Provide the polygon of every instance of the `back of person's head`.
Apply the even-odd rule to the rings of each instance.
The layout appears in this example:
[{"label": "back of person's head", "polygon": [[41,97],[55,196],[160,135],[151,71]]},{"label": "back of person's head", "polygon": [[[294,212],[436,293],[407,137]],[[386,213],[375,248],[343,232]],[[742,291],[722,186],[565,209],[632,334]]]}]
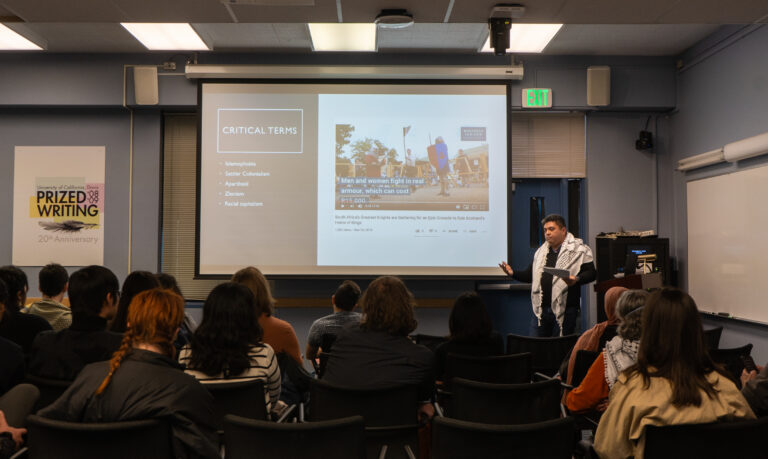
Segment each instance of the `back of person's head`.
[{"label": "back of person's head", "polygon": [[565,219],[561,215],[555,214],[550,214],[546,216],[542,220],[541,222],[542,226],[549,222],[553,222],[557,224],[557,226],[561,228],[566,227],[566,223]]},{"label": "back of person's head", "polygon": [[700,406],[701,402],[701,389],[711,398],[716,397],[715,388],[706,380],[706,375],[712,371],[717,371],[725,377],[729,377],[723,369],[712,361],[707,351],[700,317],[695,301],[686,293],[676,288],[664,288],[654,292],[648,297],[643,312],[643,325],[636,369],[642,376],[645,382],[645,387],[649,386],[651,377],[664,377],[670,382],[673,391],[671,403],[680,407],[688,405]]},{"label": "back of person's head", "polygon": [[160,284],[157,278],[153,273],[146,271],[134,271],[128,275],[124,281],[118,305],[117,312],[110,328],[111,331],[122,333],[127,329],[126,325],[129,306],[134,297],[139,293],[147,290],[160,287]]},{"label": "back of person's head", "polygon": [[99,316],[108,294],[112,294],[113,298],[117,298],[119,294],[119,283],[117,278],[112,271],[107,268],[95,265],[91,265],[80,269],[72,274],[69,279],[69,285],[68,292],[70,301],[70,305],[73,315]]},{"label": "back of person's head", "polygon": [[604,297],[604,308],[606,315],[607,321],[613,323],[616,319],[616,305],[622,293],[626,292],[628,289],[624,287],[619,286],[615,286],[607,290]]},{"label": "back of person's head", "polygon": [[274,312],[274,307],[275,301],[271,294],[269,284],[265,276],[256,268],[251,266],[241,269],[234,274],[231,281],[244,285],[250,289],[254,296],[256,309],[259,316],[263,314],[270,317]]},{"label": "back of person's head", "polygon": [[217,285],[209,294],[204,304],[202,321],[192,336],[189,367],[211,376],[222,373],[227,377],[242,374],[250,365],[249,353],[251,346],[258,344],[262,340],[263,331],[259,324],[252,292],[246,286],[232,282]]},{"label": "back of person's head", "polygon": [[449,319],[449,328],[451,340],[463,342],[471,342],[487,338],[491,335],[492,329],[492,324],[483,301],[477,293],[473,292],[465,292],[456,298],[451,311]]},{"label": "back of person's head", "polygon": [[627,290],[621,294],[617,302],[616,309],[617,316],[620,322],[617,331],[620,336],[628,340],[639,340],[641,336],[642,326],[643,309],[649,295],[647,291],[641,290]]},{"label": "back of person's head", "polygon": [[160,285],[163,289],[167,289],[172,291],[177,294],[183,298],[184,297],[181,291],[176,278],[172,275],[167,273],[160,272],[155,274],[156,277]]},{"label": "back of person's head", "polygon": [[7,299],[5,303],[5,310],[7,314],[14,314],[20,310],[24,305],[28,288],[28,282],[26,274],[19,268],[13,265],[0,267],[0,280],[5,282],[8,292]]},{"label": "back of person's head", "polygon": [[128,309],[128,319],[129,327],[124,335],[120,348],[115,353],[110,361],[110,370],[105,378],[94,395],[99,395],[105,390],[124,359],[133,348],[140,344],[156,346],[164,354],[170,357],[175,355],[174,339],[184,317],[184,300],[172,291],[157,288],[139,293],[135,296]]},{"label": "back of person's head", "polygon": [[417,322],[414,316],[415,299],[400,278],[390,276],[383,276],[372,281],[361,297],[359,303],[364,314],[359,327],[368,330],[383,331],[393,335],[406,336],[417,328]]},{"label": "back of person's head", "polygon": [[65,291],[69,280],[69,276],[65,268],[59,264],[52,263],[45,266],[40,270],[38,278],[39,282],[39,289],[44,296],[51,297],[57,296]]},{"label": "back of person's head", "polygon": [[352,311],[358,303],[361,295],[361,289],[356,282],[349,280],[345,280],[337,289],[334,295],[333,300],[336,307],[346,311]]}]

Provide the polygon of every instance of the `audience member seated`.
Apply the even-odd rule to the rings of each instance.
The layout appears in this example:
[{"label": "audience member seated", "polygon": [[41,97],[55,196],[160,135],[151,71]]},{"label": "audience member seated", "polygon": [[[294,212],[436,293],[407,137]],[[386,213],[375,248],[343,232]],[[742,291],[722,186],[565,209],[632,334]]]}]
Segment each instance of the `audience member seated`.
[{"label": "audience member seated", "polygon": [[[22,382],[25,374],[25,369],[24,354],[21,347],[14,343],[4,338],[0,338],[0,395],[5,393],[14,386]],[[4,281],[0,280],[0,320],[1,322],[5,309],[5,304],[8,298],[8,291]]]},{"label": "audience member seated", "polygon": [[491,321],[481,297],[473,292],[467,292],[460,295],[454,302],[449,319],[449,329],[450,335],[448,341],[438,346],[435,352],[435,362],[437,379],[443,382],[447,357],[448,353],[475,356],[495,356],[504,354],[504,343],[502,338],[492,327]]},{"label": "audience member seated", "polygon": [[419,413],[431,418],[435,412],[431,402],[434,391],[434,356],[430,350],[411,341],[407,336],[418,327],[413,310],[415,303],[414,297],[399,278],[388,276],[378,278],[371,283],[360,299],[363,317],[359,325],[344,328],[339,331],[327,364],[323,380],[333,385],[350,388],[374,389],[405,385],[418,385],[421,404]]},{"label": "audience member seated", "polygon": [[274,307],[275,301],[271,294],[268,282],[260,270],[254,267],[247,267],[236,272],[233,276],[232,281],[244,285],[250,289],[255,298],[256,311],[259,316],[258,321],[264,332],[263,342],[270,345],[276,354],[284,352],[292,357],[298,364],[302,365],[299,343],[293,327],[287,322],[274,317]]},{"label": "audience member seated", "polygon": [[73,422],[112,422],[151,418],[168,420],[173,434],[174,458],[202,457],[207,458],[220,458],[215,427],[212,423],[214,418],[214,399],[198,381],[183,372],[181,367],[175,360],[173,341],[184,316],[184,303],[181,297],[167,290],[154,289],[138,294],[130,304],[127,320],[129,327],[125,334],[120,348],[108,362],[99,362],[86,366],[66,392],[54,404],[38,412],[40,416]]},{"label": "audience member seated", "polygon": [[617,333],[618,318],[616,316],[616,304],[621,294],[628,290],[625,287],[615,286],[606,291],[604,298],[604,309],[607,320],[599,323],[583,333],[579,338],[570,353],[569,358],[566,376],[566,382],[572,385],[574,367],[576,360],[576,355],[579,350],[583,350],[596,352],[602,350],[607,342],[611,340]]},{"label": "audience member seated", "polygon": [[180,351],[179,362],[186,365],[186,371],[204,384],[209,383],[235,382],[258,379],[264,382],[266,404],[268,410],[275,406],[280,395],[281,375],[273,349],[262,341],[263,331],[259,325],[253,295],[248,288],[240,284],[229,282],[217,286],[211,291],[204,304],[202,322],[192,337],[191,343]]},{"label": "audience member seated", "polygon": [[17,452],[25,440],[23,436],[27,433],[24,427],[25,420],[32,411],[40,394],[39,390],[33,385],[24,383],[17,385],[0,397],[0,459],[7,459]]},{"label": "audience member seated", "polygon": [[642,328],[642,311],[648,296],[648,292],[641,290],[627,290],[622,293],[615,307],[618,321],[618,335],[606,344],[604,349],[592,365],[580,385],[568,393],[566,400],[566,407],[573,412],[582,412],[595,410],[604,411],[607,406],[610,389],[614,386],[620,373],[637,362],[637,356]]},{"label": "audience member seated", "polygon": [[23,437],[26,433],[26,429],[22,428],[15,428],[9,425],[2,410],[0,412],[0,459],[8,459],[12,457],[23,443]]},{"label": "audience member seated", "polygon": [[[174,344],[178,351],[179,350],[190,341],[192,335],[197,327],[195,320],[185,311],[185,316],[183,322],[176,340]],[[155,274],[161,288],[168,289],[184,298],[179,286],[175,277],[169,274],[160,272]]]},{"label": "audience member seated", "polygon": [[58,264],[52,263],[43,267],[39,273],[39,288],[43,299],[30,305],[28,313],[42,317],[50,324],[54,331],[61,330],[70,327],[72,320],[70,308],[62,303],[63,298],[67,292],[69,276],[65,268]]},{"label": "audience member seated", "polygon": [[757,371],[754,370],[750,372],[744,369],[741,376],[742,387],[741,392],[754,412],[758,416],[763,416],[768,415],[768,368],[757,365]]},{"label": "audience member seated", "polygon": [[49,323],[41,317],[20,312],[26,301],[28,286],[26,274],[16,266],[9,265],[0,268],[0,280],[5,282],[8,292],[7,299],[4,304],[5,308],[0,324],[0,336],[21,346],[25,355],[29,354],[33,341],[39,332],[53,329]]},{"label": "audience member seated", "polygon": [[127,276],[123,283],[118,304],[117,311],[114,318],[110,323],[109,330],[118,333],[124,333],[127,328],[127,319],[129,306],[132,300],[137,294],[147,290],[160,287],[160,283],[155,275],[147,271],[134,271]]},{"label": "audience member seated", "polygon": [[707,352],[699,312],[693,299],[681,290],[665,288],[651,294],[644,308],[642,320],[643,326],[637,364],[621,373],[611,391],[609,404],[599,423],[595,438],[595,449],[601,459],[643,457],[646,425],[659,425],[702,423],[755,418],[754,414],[725,369],[712,361]]},{"label": "audience member seated", "polygon": [[330,335],[335,337],[340,329],[349,324],[356,324],[360,322],[361,317],[360,313],[352,311],[357,305],[361,292],[360,287],[354,282],[350,280],[345,280],[337,289],[335,293],[331,298],[333,314],[322,317],[314,321],[309,329],[305,359],[312,360],[316,358],[319,350],[322,352],[321,346],[324,335]]},{"label": "audience member seated", "polygon": [[115,275],[107,268],[93,265],[81,269],[72,274],[69,281],[69,295],[72,314],[72,324],[69,328],[56,332],[52,331],[41,333],[34,342],[30,356],[29,373],[41,377],[59,380],[73,380],[86,364],[110,359],[112,355],[120,346],[123,335],[106,330],[108,320],[114,317],[117,308],[119,284]]}]

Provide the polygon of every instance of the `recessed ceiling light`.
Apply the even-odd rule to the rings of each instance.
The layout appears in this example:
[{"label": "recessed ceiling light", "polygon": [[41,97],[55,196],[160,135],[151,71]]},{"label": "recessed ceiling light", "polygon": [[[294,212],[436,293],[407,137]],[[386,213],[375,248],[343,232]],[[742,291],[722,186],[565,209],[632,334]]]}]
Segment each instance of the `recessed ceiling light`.
[{"label": "recessed ceiling light", "polygon": [[3,24],[0,24],[0,50],[42,50],[42,47],[41,47],[14,31]]},{"label": "recessed ceiling light", "polygon": [[120,23],[128,31],[149,50],[209,50],[209,48],[202,40],[189,23]]},{"label": "recessed ceiling light", "polygon": [[314,51],[376,51],[376,24],[370,23],[351,23],[347,24],[333,23],[308,23]]},{"label": "recessed ceiling light", "polygon": [[[564,24],[522,24],[513,22],[510,31],[510,46],[506,52],[529,53],[541,53]],[[493,52],[489,45],[489,41],[487,38],[480,52]]]}]

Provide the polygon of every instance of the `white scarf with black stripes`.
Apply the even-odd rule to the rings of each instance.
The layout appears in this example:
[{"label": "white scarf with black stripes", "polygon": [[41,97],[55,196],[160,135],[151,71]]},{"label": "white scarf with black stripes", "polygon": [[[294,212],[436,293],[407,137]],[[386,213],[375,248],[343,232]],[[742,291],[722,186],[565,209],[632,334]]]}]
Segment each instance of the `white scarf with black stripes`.
[{"label": "white scarf with black stripes", "polygon": [[[591,249],[580,239],[576,238],[569,231],[559,250],[555,268],[566,269],[575,277],[579,272],[582,264],[592,262],[593,258]],[[534,314],[540,322],[542,313],[542,297],[541,278],[550,246],[546,241],[534,254],[531,298]],[[553,276],[552,289],[552,302],[551,307],[562,332],[563,323],[566,305],[568,285],[561,279]]]},{"label": "white scarf with black stripes", "polygon": [[629,340],[619,336],[614,336],[606,345],[604,351],[605,378],[610,388],[612,388],[621,372],[632,365],[636,364],[639,347],[639,340]]}]

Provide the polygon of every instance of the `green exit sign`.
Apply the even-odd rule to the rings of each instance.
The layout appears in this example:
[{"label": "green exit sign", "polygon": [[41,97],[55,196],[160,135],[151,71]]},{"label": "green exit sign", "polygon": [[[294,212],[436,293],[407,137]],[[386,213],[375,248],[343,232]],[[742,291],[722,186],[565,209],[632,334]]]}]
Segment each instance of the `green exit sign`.
[{"label": "green exit sign", "polygon": [[522,108],[552,108],[552,90],[549,88],[529,88],[527,89],[522,89]]}]

